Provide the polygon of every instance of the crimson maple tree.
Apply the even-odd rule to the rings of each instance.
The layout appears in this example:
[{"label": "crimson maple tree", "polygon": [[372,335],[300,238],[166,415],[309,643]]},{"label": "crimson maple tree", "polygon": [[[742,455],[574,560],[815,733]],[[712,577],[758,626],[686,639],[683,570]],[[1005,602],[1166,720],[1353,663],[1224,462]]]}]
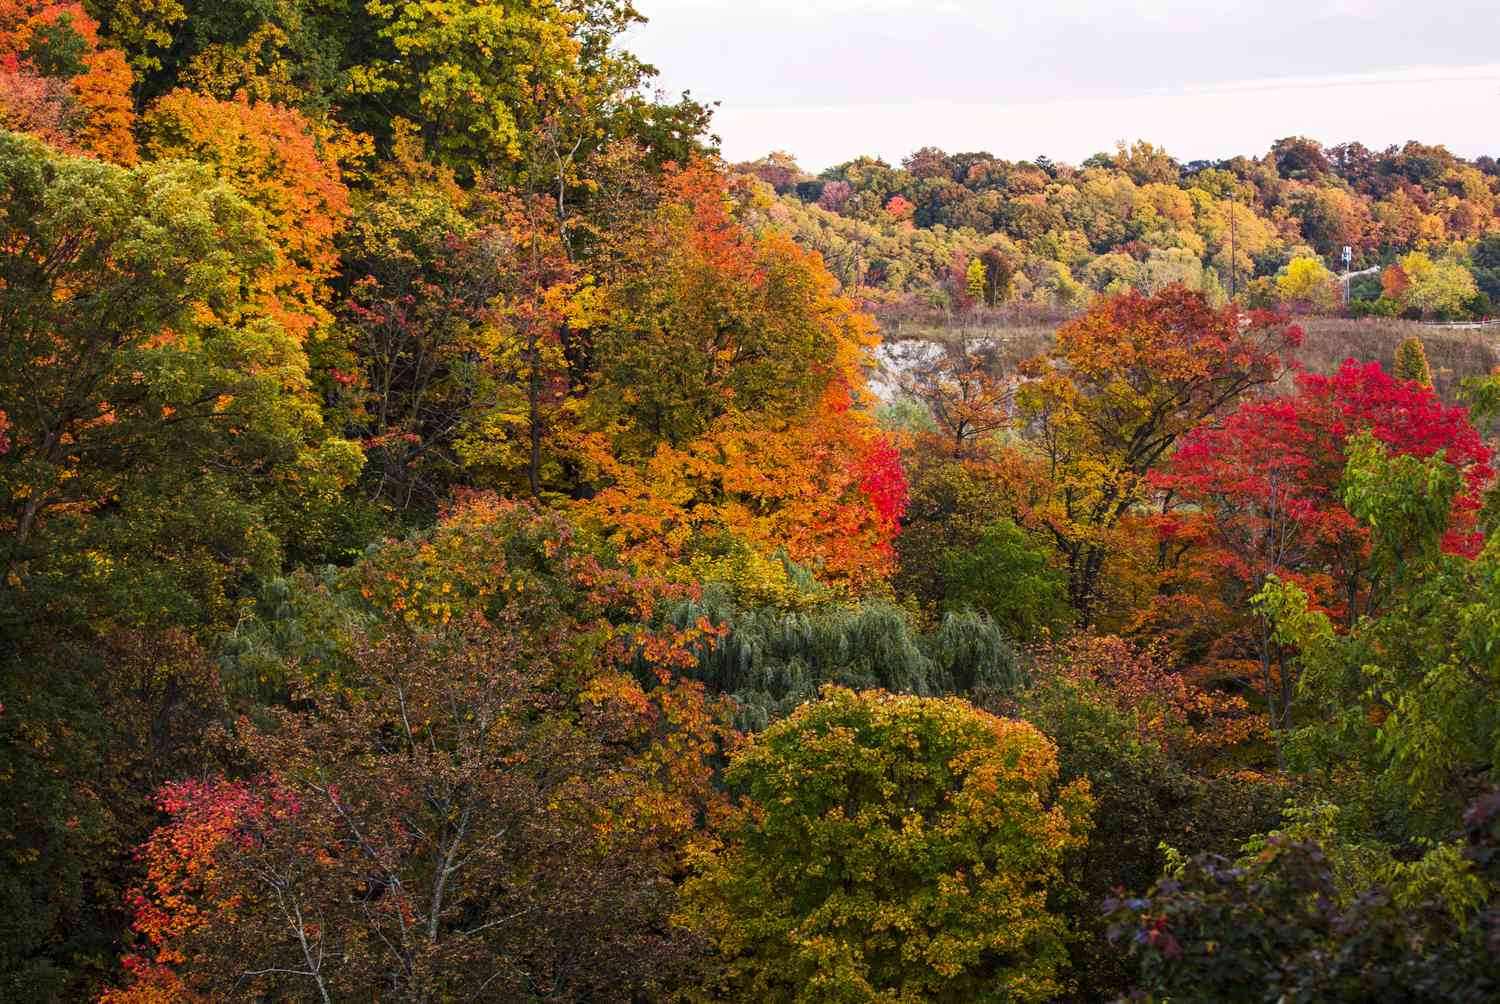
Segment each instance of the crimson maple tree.
[{"label": "crimson maple tree", "polygon": [[1491,454],[1463,408],[1444,404],[1431,388],[1391,377],[1376,363],[1349,360],[1332,376],[1299,373],[1295,395],[1245,404],[1216,425],[1199,428],[1186,437],[1167,470],[1154,477],[1154,483],[1187,504],[1164,517],[1159,527],[1167,540],[1207,542],[1211,552],[1209,588],[1223,592],[1221,609],[1240,622],[1237,630],[1217,630],[1216,658],[1250,661],[1269,708],[1272,728],[1280,729],[1295,698],[1295,671],[1265,617],[1252,613],[1246,601],[1272,576],[1298,583],[1346,626],[1380,606],[1383,586],[1370,559],[1369,532],[1346,509],[1340,496],[1350,440],[1366,431],[1394,454],[1425,458],[1439,453],[1461,473],[1463,487],[1454,497],[1443,545],[1448,552],[1473,557],[1484,544],[1476,525],[1485,489],[1492,477]]}]

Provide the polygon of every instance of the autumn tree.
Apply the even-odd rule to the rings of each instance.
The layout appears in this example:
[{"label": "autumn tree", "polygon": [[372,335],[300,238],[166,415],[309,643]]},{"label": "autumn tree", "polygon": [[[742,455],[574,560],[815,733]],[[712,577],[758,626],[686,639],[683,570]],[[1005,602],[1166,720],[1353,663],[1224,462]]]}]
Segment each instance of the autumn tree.
[{"label": "autumn tree", "polygon": [[1318,258],[1299,257],[1292,260],[1276,278],[1276,293],[1283,303],[1297,306],[1328,309],[1336,305],[1338,297],[1335,277]]},{"label": "autumn tree", "polygon": [[99,23],[80,3],[56,3],[43,0],[11,0],[0,7],[0,127],[34,134],[54,145],[74,153],[85,153],[126,165],[134,164],[139,156],[134,136],[135,110],[130,91],[134,79],[123,53],[100,40]]},{"label": "autumn tree", "polygon": [[[0,521],[7,539],[0,593],[14,597],[83,577],[96,597],[130,569],[143,574],[157,546],[178,553],[177,568],[196,584],[183,593],[163,582],[162,604],[179,612],[220,603],[225,582],[276,562],[277,537],[258,525],[257,508],[281,479],[292,494],[324,492],[359,463],[351,445],[323,439],[316,405],[307,393],[306,360],[295,341],[268,319],[248,316],[243,294],[274,260],[254,210],[204,169],[182,164],[146,165],[129,171],[94,161],[54,156],[38,142],[9,135],[0,138],[0,162],[10,194],[1,223],[6,246],[0,324],[6,332],[0,392],[10,423],[10,449],[0,457]],[[202,526],[241,527],[190,558],[203,535],[180,530],[211,512]],[[126,610],[142,602],[140,581],[126,588],[135,595]]]},{"label": "autumn tree", "polygon": [[160,796],[169,820],[145,846],[146,876],[134,900],[139,951],[128,963],[134,978],[114,1000],[134,1001],[177,988],[208,995],[246,984],[315,998],[398,991],[418,1001],[449,990],[483,994],[496,985],[518,999],[591,1000],[626,986],[651,997],[669,992],[699,958],[692,938],[668,922],[687,842],[715,801],[711,762],[726,734],[700,687],[675,680],[698,628],[652,630],[641,624],[661,595],[558,516],[475,495],[432,530],[392,543],[338,576],[299,580],[303,588],[243,628],[226,664],[231,675],[275,676],[276,710],[234,727],[237,777],[169,784]]},{"label": "autumn tree", "polygon": [[1394,283],[1395,289],[1387,288],[1386,294],[1396,300],[1401,307],[1418,311],[1422,317],[1449,316],[1461,313],[1477,291],[1473,275],[1459,263],[1444,259],[1434,259],[1418,250],[1399,258],[1396,267],[1400,269],[1400,279]]},{"label": "autumn tree", "polygon": [[831,688],[736,751],[725,777],[740,801],[718,831],[719,844],[698,858],[680,919],[712,940],[723,967],[697,997],[723,993],[769,1001],[894,1000],[913,995],[932,1001],[1044,1000],[1056,994],[1063,956],[1063,924],[1047,908],[1048,894],[1060,883],[1062,855],[1084,842],[1090,801],[1086,782],[1057,790],[1054,746],[1031,726],[990,716],[957,699],[926,699]]},{"label": "autumn tree", "polygon": [[1423,344],[1419,337],[1412,335],[1406,338],[1397,346],[1392,374],[1398,379],[1415,381],[1429,388],[1433,385],[1432,376]]},{"label": "autumn tree", "polygon": [[656,994],[680,980],[695,957],[691,941],[668,925],[676,844],[675,820],[652,809],[652,783],[616,760],[619,748],[638,744],[641,728],[625,706],[564,686],[567,636],[538,637],[502,620],[447,636],[398,633],[350,652],[360,686],[346,697],[315,689],[303,693],[307,711],[279,713],[273,731],[239,726],[247,755],[260,773],[248,781],[191,781],[167,786],[161,798],[170,821],[145,845],[146,876],[134,925],[145,950],[128,964],[147,988],[178,986],[210,996],[248,987],[326,1000],[392,991],[409,1000],[498,992],[517,999],[580,1000],[625,987]]},{"label": "autumn tree", "polygon": [[1388,600],[1390,584],[1372,561],[1368,535],[1345,506],[1341,494],[1350,443],[1363,431],[1372,434],[1395,454],[1424,459],[1440,453],[1462,473],[1462,489],[1454,494],[1444,543],[1452,552],[1474,554],[1481,543],[1473,528],[1490,477],[1489,452],[1462,409],[1444,405],[1428,387],[1391,378],[1376,364],[1359,365],[1350,359],[1333,377],[1299,374],[1297,396],[1245,404],[1218,424],[1189,434],[1156,483],[1180,494],[1196,511],[1168,521],[1168,535],[1182,535],[1184,525],[1202,527],[1215,554],[1215,589],[1227,589],[1226,608],[1237,618],[1249,615],[1254,623],[1235,630],[1215,629],[1219,657],[1252,659],[1272,727],[1280,736],[1291,723],[1289,714],[1298,696],[1296,662],[1278,640],[1268,615],[1247,609],[1246,601],[1272,577],[1299,583],[1347,627]]},{"label": "autumn tree", "polygon": [[1121,889],[1144,889],[1161,875],[1173,852],[1235,854],[1251,836],[1275,824],[1287,791],[1279,779],[1242,768],[1259,734],[1257,717],[1245,700],[1195,683],[1158,640],[1138,646],[1117,637],[1078,633],[1038,647],[1036,667],[1018,693],[984,706],[1030,722],[1057,744],[1060,783],[1088,780],[1095,800],[1094,824],[1088,844],[1070,856],[1066,867],[1079,895],[1059,898],[1080,936],[1069,945],[1074,1000],[1106,1000],[1131,990],[1131,966],[1106,939],[1107,925],[1098,906]]},{"label": "autumn tree", "polygon": [[900,388],[905,394],[923,403],[937,426],[937,435],[944,441],[933,446],[957,460],[974,460],[989,454],[989,438],[1013,422],[1014,381],[1000,374],[995,345],[969,327],[961,327],[940,342],[910,341],[888,349],[898,372]]},{"label": "autumn tree", "polygon": [[1292,753],[1307,768],[1321,770],[1337,764],[1359,763],[1360,773],[1333,779],[1343,801],[1387,841],[1443,837],[1449,819],[1495,778],[1495,754],[1500,748],[1500,723],[1488,696],[1500,672],[1492,640],[1500,612],[1496,607],[1497,563],[1492,551],[1455,553],[1453,520],[1462,518],[1473,474],[1445,459],[1459,452],[1421,454],[1388,447],[1381,433],[1365,431],[1351,442],[1340,497],[1369,539],[1367,554],[1373,580],[1383,585],[1383,603],[1351,625],[1338,623],[1295,580],[1271,580],[1255,602],[1274,625],[1279,640],[1293,648],[1303,668],[1302,691],[1312,710],[1293,738]]},{"label": "autumn tree", "polygon": [[890,542],[906,502],[899,457],[869,415],[861,368],[873,341],[871,320],[844,297],[820,261],[781,233],[755,233],[733,216],[723,176],[704,163],[668,175],[668,198],[647,216],[608,262],[599,317],[586,333],[592,363],[581,418],[585,432],[574,449],[586,481],[581,509],[638,558],[658,567],[681,556],[685,544],[699,534],[733,533],[767,553],[780,546],[823,576],[864,584],[883,576],[891,557]]},{"label": "autumn tree", "polygon": [[1106,300],[1059,330],[1056,349],[1031,365],[1030,380],[1021,386],[1016,399],[1028,437],[1046,465],[1053,496],[1037,518],[1063,557],[1069,578],[1069,598],[1086,624],[1097,616],[1105,567],[1122,521],[1152,503],[1150,476],[1184,434],[1233,407],[1245,393],[1276,380],[1282,369],[1278,352],[1299,343],[1301,330],[1270,314],[1245,316],[1232,306],[1215,311],[1199,296],[1176,285],[1149,299],[1134,292]]},{"label": "autumn tree", "polygon": [[258,213],[276,257],[259,284],[262,305],[273,319],[303,343],[326,335],[330,321],[328,284],[339,266],[335,238],[344,224],[349,198],[337,163],[319,145],[306,120],[296,110],[269,103],[251,103],[245,99],[219,100],[179,89],[156,102],[145,118],[151,152],[157,157],[195,160],[209,166],[219,177],[233,186]]},{"label": "autumn tree", "polygon": [[525,158],[532,133],[547,107],[631,92],[646,73],[640,63],[614,47],[615,38],[641,18],[629,1],[615,0],[573,8],[547,0],[522,3],[438,3],[419,5],[378,2],[368,9],[377,26],[375,49],[369,60],[349,69],[350,89],[362,98],[354,121],[376,135],[388,135],[396,118],[415,124],[424,147],[440,162],[470,179],[489,167],[516,165]]},{"label": "autumn tree", "polygon": [[68,953],[94,952],[109,928],[78,896],[109,887],[119,869],[105,850],[121,835],[115,821],[135,813],[125,798],[113,802],[112,741],[138,752],[151,747],[146,738],[124,739],[131,702],[112,698],[118,662],[111,639],[119,631],[161,636],[231,615],[234,595],[293,551],[317,560],[349,545],[328,529],[361,459],[357,447],[326,435],[308,387],[305,357],[294,338],[248,308],[245,296],[273,259],[254,209],[202,167],[177,162],[126,168],[56,153],[33,139],[0,133],[0,241],[9,251],[0,261],[0,405],[7,418],[0,461],[0,683],[8,776],[17,800],[37,814],[4,829],[4,855],[18,865],[4,891],[7,917],[28,918],[2,965],[32,973],[77,967]]}]

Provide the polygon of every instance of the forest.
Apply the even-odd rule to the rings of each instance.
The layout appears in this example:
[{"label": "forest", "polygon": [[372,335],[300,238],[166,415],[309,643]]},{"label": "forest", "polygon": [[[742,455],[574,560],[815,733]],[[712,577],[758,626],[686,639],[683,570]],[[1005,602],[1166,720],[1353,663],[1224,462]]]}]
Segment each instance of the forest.
[{"label": "forest", "polygon": [[0,0],[0,1001],[700,1003],[1500,1001],[1500,359],[1487,319],[1500,299],[1500,166],[1415,143],[1378,151],[1290,136],[1263,154],[1183,164],[1149,142],[1123,143],[1078,165],[919,149],[897,167],[866,157],[811,175],[784,153],[733,165],[721,157],[710,104],[657,90],[657,70],[629,52],[632,0]]}]

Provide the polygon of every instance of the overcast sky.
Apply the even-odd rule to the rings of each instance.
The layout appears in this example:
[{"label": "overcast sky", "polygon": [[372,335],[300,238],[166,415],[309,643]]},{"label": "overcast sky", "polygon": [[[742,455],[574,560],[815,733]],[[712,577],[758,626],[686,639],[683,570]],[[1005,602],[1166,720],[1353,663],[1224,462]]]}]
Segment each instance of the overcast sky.
[{"label": "overcast sky", "polygon": [[1014,160],[1043,154],[1074,163],[1123,139],[1149,139],[1184,160],[1263,152],[1278,137],[1301,133],[1332,144],[1354,138],[1374,148],[1410,139],[1443,144],[1463,156],[1500,155],[1500,0],[1267,0],[1258,4],[1193,0],[994,0],[636,0],[651,23],[634,31],[628,46],[662,70],[661,86],[721,104],[715,123],[728,159],[749,159],[783,148],[813,171],[867,152],[895,160],[928,143],[953,151],[983,149]]}]

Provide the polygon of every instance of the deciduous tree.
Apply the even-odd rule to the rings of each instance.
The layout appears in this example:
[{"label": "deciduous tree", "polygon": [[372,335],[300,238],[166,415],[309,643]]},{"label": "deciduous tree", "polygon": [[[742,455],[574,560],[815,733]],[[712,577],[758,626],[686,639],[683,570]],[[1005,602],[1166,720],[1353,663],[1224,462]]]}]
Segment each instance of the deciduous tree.
[{"label": "deciduous tree", "polygon": [[915,997],[938,1001],[1044,1000],[1057,993],[1063,954],[1063,924],[1047,908],[1048,894],[1060,884],[1062,856],[1084,842],[1090,801],[1086,781],[1057,790],[1054,746],[1031,726],[990,716],[957,699],[926,699],[832,689],[748,742],[733,757],[725,779],[740,792],[740,803],[719,830],[721,845],[698,859],[681,919],[710,938],[722,958],[722,971],[698,996],[711,1000],[720,993],[769,1001],[860,1000],[895,1001]]},{"label": "deciduous tree", "polygon": [[1115,546],[1111,539],[1125,518],[1151,502],[1149,478],[1184,434],[1232,408],[1245,393],[1276,380],[1283,366],[1278,352],[1300,343],[1301,330],[1270,314],[1246,316],[1233,306],[1217,310],[1183,287],[1173,285],[1151,299],[1132,293],[1107,299],[1059,330],[1054,352],[1034,362],[1017,398],[1023,420],[1049,471],[1054,496],[1039,518],[1064,559],[1069,579],[1069,597],[1086,624],[1097,615],[1104,568]]}]

